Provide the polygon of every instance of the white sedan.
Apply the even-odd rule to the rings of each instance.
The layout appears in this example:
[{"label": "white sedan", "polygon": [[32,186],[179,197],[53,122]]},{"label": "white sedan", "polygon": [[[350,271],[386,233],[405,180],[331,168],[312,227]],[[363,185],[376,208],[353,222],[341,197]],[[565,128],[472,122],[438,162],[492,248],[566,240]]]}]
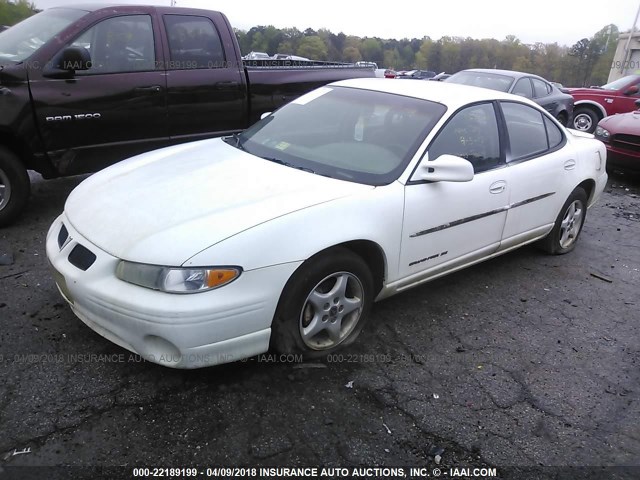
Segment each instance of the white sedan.
[{"label": "white sedan", "polygon": [[242,134],[170,147],[129,159],[90,177],[72,192],[60,217],[51,226],[45,247],[60,291],[78,317],[99,334],[150,361],[177,368],[193,368],[233,361],[269,351],[304,354],[307,358],[323,356],[354,341],[366,323],[373,302],[534,241],[554,255],[574,249],[588,209],[602,193],[606,180],[606,147],[590,135],[566,129],[537,105],[523,98],[491,90],[438,82],[389,82],[378,78],[341,81],[308,93],[258,122]]}]

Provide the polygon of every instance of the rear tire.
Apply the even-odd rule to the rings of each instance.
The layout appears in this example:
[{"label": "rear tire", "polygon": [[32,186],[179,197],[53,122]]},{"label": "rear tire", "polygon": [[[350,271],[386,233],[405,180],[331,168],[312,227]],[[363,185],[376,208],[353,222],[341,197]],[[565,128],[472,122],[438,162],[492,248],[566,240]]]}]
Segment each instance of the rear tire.
[{"label": "rear tire", "polygon": [[272,327],[271,347],[280,353],[291,354],[302,354],[306,358],[321,358],[352,343],[357,337],[367,322],[374,295],[372,274],[364,260],[344,247],[337,247],[308,260],[292,275],[284,289],[277,308]]},{"label": "rear tire", "polygon": [[20,214],[24,207],[30,194],[30,181],[26,170],[22,165],[18,157],[11,151],[5,147],[0,146],[0,228],[8,225]]},{"label": "rear tire", "polygon": [[574,249],[586,218],[588,197],[584,189],[578,186],[571,194],[563,206],[550,233],[545,238],[540,241],[539,246],[548,253],[556,255],[568,253]]},{"label": "rear tire", "polygon": [[566,112],[563,111],[558,114],[556,118],[559,123],[564,126],[567,127],[568,120],[568,116]]}]

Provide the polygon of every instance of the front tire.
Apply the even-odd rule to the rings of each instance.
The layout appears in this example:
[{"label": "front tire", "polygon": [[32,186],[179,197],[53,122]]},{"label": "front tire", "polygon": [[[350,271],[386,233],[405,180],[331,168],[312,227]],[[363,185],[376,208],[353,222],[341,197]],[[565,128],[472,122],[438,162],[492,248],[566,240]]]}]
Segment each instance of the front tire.
[{"label": "front tire", "polygon": [[24,168],[15,154],[5,147],[0,146],[0,227],[3,227],[11,223],[22,211],[27,201],[30,194],[30,181],[26,169]]},{"label": "front tire", "polygon": [[571,194],[563,206],[550,233],[540,243],[541,248],[548,253],[557,255],[568,253],[574,249],[586,218],[587,206],[587,194],[583,188],[577,187]]},{"label": "front tire", "polygon": [[273,322],[271,342],[272,348],[281,353],[301,353],[307,358],[318,358],[323,357],[353,342],[362,330],[368,319],[374,295],[372,274],[364,260],[345,248],[337,247],[308,260],[295,272],[287,283],[280,299]]},{"label": "front tire", "polygon": [[595,130],[600,119],[596,113],[591,108],[585,107],[577,107],[574,111],[573,128],[577,130],[589,133],[593,133]]}]

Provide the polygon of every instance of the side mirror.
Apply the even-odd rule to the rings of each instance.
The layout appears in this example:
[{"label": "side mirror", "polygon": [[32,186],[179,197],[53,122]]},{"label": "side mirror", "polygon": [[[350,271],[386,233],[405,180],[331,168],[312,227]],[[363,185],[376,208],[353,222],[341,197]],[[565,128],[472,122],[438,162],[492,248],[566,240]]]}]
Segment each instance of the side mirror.
[{"label": "side mirror", "polygon": [[86,48],[80,47],[69,47],[64,50],[60,61],[59,68],[69,71],[82,71],[89,70],[92,65],[90,53]]},{"label": "side mirror", "polygon": [[67,47],[61,54],[55,66],[51,66],[44,72],[44,76],[56,78],[71,78],[76,71],[84,71],[89,70],[92,66],[91,56],[88,50],[82,47]]},{"label": "side mirror", "polygon": [[640,90],[638,86],[636,85],[631,85],[624,93],[624,95],[633,95],[637,94]]},{"label": "side mirror", "polygon": [[434,182],[442,181],[457,182],[464,182],[471,181],[474,176],[474,171],[473,166],[469,161],[457,156],[445,154],[432,161],[425,161],[421,163],[415,179],[418,180],[424,180]]},{"label": "side mirror", "polygon": [[640,99],[638,100],[637,100],[634,102],[637,108],[640,109]]},{"label": "side mirror", "polygon": [[260,118],[261,120],[269,116],[272,112],[265,112],[261,114]]}]

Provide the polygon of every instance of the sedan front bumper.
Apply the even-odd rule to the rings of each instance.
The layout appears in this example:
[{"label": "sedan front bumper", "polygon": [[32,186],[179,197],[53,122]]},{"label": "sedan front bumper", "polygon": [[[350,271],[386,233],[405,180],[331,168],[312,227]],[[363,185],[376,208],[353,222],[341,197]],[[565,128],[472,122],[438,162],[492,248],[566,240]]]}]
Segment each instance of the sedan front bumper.
[{"label": "sedan front bumper", "polygon": [[290,276],[301,263],[295,262],[244,272],[235,282],[215,290],[193,294],[170,294],[137,286],[118,279],[114,274],[120,260],[97,247],[77,232],[63,214],[52,225],[47,236],[46,247],[47,256],[53,268],[57,286],[77,317],[100,335],[152,362],[175,368],[196,368],[240,360],[268,350],[272,321],[281,292]]}]

